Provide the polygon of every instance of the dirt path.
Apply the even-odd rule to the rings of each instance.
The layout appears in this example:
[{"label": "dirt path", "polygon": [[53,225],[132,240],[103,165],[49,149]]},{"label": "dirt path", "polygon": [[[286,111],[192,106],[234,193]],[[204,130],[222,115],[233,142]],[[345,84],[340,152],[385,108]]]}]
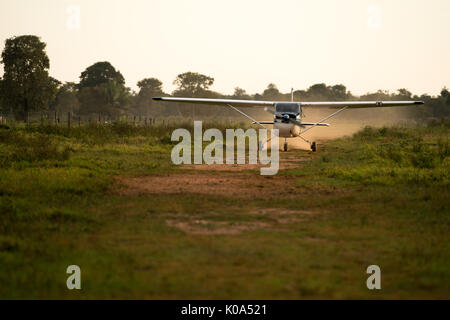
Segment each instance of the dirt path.
[{"label": "dirt path", "polygon": [[[116,192],[123,195],[156,194],[200,194],[224,196],[244,198],[264,198],[272,196],[275,189],[278,196],[282,193],[285,197],[294,194],[299,191],[294,182],[295,178],[287,176],[278,175],[270,176],[261,176],[258,172],[261,166],[248,164],[238,165],[220,165],[216,164],[210,165],[203,164],[201,165],[184,165],[181,169],[189,169],[179,172],[158,176],[124,177],[120,178],[118,182],[121,186]],[[290,152],[282,154],[280,161],[280,170],[295,168],[302,162],[311,160],[313,158],[309,155],[299,156],[298,153]]]},{"label": "dirt path", "polygon": [[295,193],[296,189],[293,185],[293,178],[284,176],[262,176],[250,174],[236,173],[222,173],[218,174],[204,173],[186,173],[158,176],[149,176],[125,178],[120,178],[119,182],[122,186],[117,192],[123,195],[165,194],[199,194],[223,196],[243,198],[263,198],[272,196],[275,190],[282,192],[286,195]]},{"label": "dirt path", "polygon": [[[260,165],[246,165],[195,165],[183,166],[181,171],[175,171],[170,174],[155,176],[123,177],[118,179],[118,188],[113,193],[127,196],[156,195],[174,195],[175,202],[177,195],[200,195],[217,196],[219,200],[225,197],[240,199],[275,199],[297,197],[301,194],[310,191],[295,184],[296,177],[279,175],[271,176],[260,176],[259,171]],[[303,221],[314,212],[302,210],[290,210],[282,208],[261,208],[249,206],[240,208],[235,208],[237,213],[247,215],[245,221],[222,221],[216,218],[206,217],[201,214],[190,215],[186,214],[164,214],[165,222],[170,226],[189,234],[210,235],[232,235],[258,229],[275,229],[281,231],[289,224]],[[302,162],[312,160],[312,155],[300,155],[295,151],[281,154],[280,165],[280,170],[294,168]]]},{"label": "dirt path", "polygon": [[[255,170],[253,171],[259,170],[262,166],[259,164],[215,164],[209,165],[205,164],[197,165],[192,164],[190,165],[183,165],[183,168],[196,170],[203,171],[229,171],[233,172],[240,171]],[[286,152],[280,153],[279,170],[283,170],[287,169],[296,168],[300,162],[309,161],[313,158],[306,151],[304,155],[299,155],[299,153],[290,151],[291,152]]]}]

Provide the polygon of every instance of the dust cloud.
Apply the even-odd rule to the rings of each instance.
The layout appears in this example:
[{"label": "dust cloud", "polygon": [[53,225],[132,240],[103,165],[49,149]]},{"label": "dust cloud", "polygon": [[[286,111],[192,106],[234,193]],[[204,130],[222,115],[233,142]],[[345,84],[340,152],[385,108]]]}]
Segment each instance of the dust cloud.
[{"label": "dust cloud", "polygon": [[[331,124],[329,127],[316,127],[305,133],[303,137],[310,141],[322,142],[347,136],[351,136],[355,133],[367,126],[378,127],[398,125],[409,125],[417,122],[407,108],[392,108],[356,109],[349,109],[324,122]],[[302,120],[306,122],[314,122],[319,121],[336,110],[330,109],[322,109],[320,110],[306,110],[306,114]],[[300,138],[291,138],[287,140],[290,149],[310,150],[310,145]],[[283,148],[284,139],[280,139],[280,149]]]}]

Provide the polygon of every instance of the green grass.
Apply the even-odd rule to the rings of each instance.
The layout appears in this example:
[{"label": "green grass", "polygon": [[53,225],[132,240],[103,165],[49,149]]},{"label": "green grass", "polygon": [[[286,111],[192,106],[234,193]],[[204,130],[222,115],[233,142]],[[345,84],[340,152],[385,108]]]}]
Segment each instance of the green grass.
[{"label": "green grass", "polygon": [[[311,161],[299,162],[297,167],[280,171],[276,179],[285,179],[292,192],[276,189],[271,197],[256,194],[251,198],[198,194],[118,194],[118,177],[173,175],[183,173],[234,176],[234,172],[194,171],[172,166],[170,159],[172,127],[137,128],[123,124],[66,129],[52,127],[0,128],[0,298],[79,299],[104,298],[252,298],[258,299],[341,298],[387,299],[400,298],[450,298],[450,191],[449,123],[444,121],[425,127],[366,128],[351,137],[325,142]],[[190,234],[168,223],[170,219],[183,222],[201,220],[209,222],[203,227],[213,231],[223,223],[239,226],[261,223],[267,227],[249,229],[236,234]],[[312,213],[285,224],[280,223],[277,216],[253,214],[262,208],[307,210]],[[82,272],[82,291],[69,291],[66,287],[66,267],[73,264],[80,265]],[[366,287],[366,268],[372,264],[380,265],[382,273],[382,291],[369,291]],[[237,173],[252,179],[263,179],[256,170]],[[308,152],[297,150],[290,153],[301,158]],[[261,184],[271,185],[270,177]],[[192,131],[192,125],[187,124],[182,126]]]}]

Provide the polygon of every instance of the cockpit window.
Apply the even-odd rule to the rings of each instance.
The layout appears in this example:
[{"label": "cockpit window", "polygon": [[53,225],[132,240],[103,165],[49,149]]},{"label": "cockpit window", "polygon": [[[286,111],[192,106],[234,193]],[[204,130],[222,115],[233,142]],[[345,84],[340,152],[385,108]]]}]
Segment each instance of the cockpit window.
[{"label": "cockpit window", "polygon": [[295,103],[277,103],[275,106],[277,114],[278,113],[299,113],[299,104]]}]

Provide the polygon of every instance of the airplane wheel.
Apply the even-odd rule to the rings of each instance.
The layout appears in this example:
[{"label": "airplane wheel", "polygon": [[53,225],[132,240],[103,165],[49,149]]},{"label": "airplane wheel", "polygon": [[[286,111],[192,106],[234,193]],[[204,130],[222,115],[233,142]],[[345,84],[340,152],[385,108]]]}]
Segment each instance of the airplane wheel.
[{"label": "airplane wheel", "polygon": [[317,147],[316,142],[312,142],[311,146],[311,150],[314,152],[318,151],[317,150]]},{"label": "airplane wheel", "polygon": [[286,142],[284,145],[284,152],[287,152],[288,150],[288,145]]}]

